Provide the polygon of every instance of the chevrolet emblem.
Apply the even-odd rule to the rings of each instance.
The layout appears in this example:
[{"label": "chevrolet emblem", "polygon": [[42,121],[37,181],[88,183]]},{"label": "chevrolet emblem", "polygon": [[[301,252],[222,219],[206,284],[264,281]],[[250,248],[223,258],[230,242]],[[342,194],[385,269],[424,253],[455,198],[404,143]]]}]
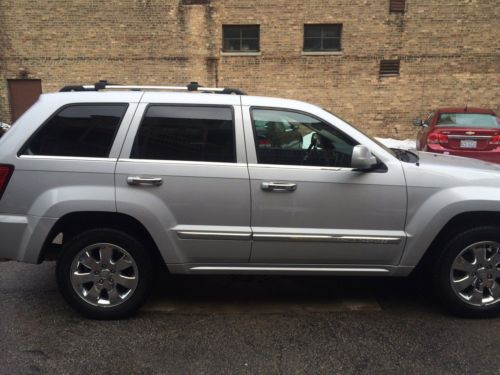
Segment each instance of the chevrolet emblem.
[{"label": "chevrolet emblem", "polygon": [[468,135],[473,135],[476,133],[473,131],[466,131],[465,134]]}]

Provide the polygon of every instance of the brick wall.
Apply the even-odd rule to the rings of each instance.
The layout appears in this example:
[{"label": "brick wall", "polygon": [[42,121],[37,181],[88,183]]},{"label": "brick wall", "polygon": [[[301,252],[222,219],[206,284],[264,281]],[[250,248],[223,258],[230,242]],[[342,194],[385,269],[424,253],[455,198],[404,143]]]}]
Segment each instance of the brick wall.
[{"label": "brick wall", "polygon": [[[413,135],[411,120],[438,106],[485,106],[500,111],[500,6],[497,0],[407,0],[405,14],[389,13],[389,0],[322,0],[306,1],[284,0],[127,0],[106,2],[79,0],[66,0],[39,2],[24,0],[0,0],[0,121],[10,122],[6,79],[18,77],[20,67],[27,69],[31,78],[41,78],[44,92],[54,91],[67,84],[91,83],[104,78],[113,82],[133,84],[183,84],[190,81],[198,81],[204,84],[242,88],[250,94],[288,97],[308,101],[323,106],[371,134],[401,138]],[[304,23],[343,23],[342,53],[337,55],[307,56],[302,53]],[[221,53],[222,24],[261,24],[260,56],[228,56]],[[401,59],[400,77],[378,78],[380,59]]]}]

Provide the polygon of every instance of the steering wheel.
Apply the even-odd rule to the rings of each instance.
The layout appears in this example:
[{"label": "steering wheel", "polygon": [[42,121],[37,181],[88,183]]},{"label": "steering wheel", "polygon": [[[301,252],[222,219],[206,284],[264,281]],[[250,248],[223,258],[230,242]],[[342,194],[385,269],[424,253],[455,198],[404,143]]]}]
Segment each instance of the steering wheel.
[{"label": "steering wheel", "polygon": [[319,146],[324,151],[323,155],[325,160],[325,166],[330,166],[334,165],[336,160],[335,151],[335,147],[332,142],[322,135],[316,132],[314,132],[311,137],[311,142],[304,157],[302,161],[302,165],[306,163],[312,156],[313,152],[317,152]]}]

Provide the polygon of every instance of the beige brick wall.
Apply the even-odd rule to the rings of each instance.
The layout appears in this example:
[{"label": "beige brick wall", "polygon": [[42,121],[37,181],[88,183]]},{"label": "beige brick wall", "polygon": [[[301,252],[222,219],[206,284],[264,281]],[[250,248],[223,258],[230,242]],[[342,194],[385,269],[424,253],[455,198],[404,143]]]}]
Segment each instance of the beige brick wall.
[{"label": "beige brick wall", "polygon": [[[500,5],[497,0],[408,0],[405,15],[388,13],[389,0],[322,0],[306,1],[284,0],[213,0],[204,5],[184,5],[182,0],[142,0],[102,1],[67,0],[36,2],[25,0],[0,0],[0,121],[10,121],[6,79],[16,77],[20,68],[28,69],[30,78],[41,78],[44,92],[54,91],[66,84],[91,83],[104,78],[113,82],[134,84],[183,84],[192,80],[205,84],[242,88],[250,94],[288,97],[313,102],[326,108],[371,134],[401,138],[412,136],[414,129],[410,126],[411,119],[439,106],[484,106],[500,111]],[[342,55],[306,56],[302,54],[304,23],[343,23]],[[261,54],[257,56],[224,56],[221,51],[222,24],[261,24]],[[379,79],[379,61],[385,58],[401,58],[401,73],[399,77]]]}]

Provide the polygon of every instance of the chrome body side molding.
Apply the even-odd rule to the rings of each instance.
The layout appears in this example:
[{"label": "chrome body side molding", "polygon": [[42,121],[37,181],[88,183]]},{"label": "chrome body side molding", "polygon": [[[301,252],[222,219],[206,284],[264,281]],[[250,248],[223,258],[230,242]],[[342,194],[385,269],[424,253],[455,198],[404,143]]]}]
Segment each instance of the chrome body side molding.
[{"label": "chrome body side molding", "polygon": [[200,231],[177,231],[177,235],[180,239],[209,240],[251,240],[251,233],[235,232],[222,232]]},{"label": "chrome body side molding", "polygon": [[349,243],[362,243],[385,244],[398,244],[402,241],[400,237],[390,237],[368,236],[334,235],[312,235],[306,234],[302,235],[276,234],[257,234],[253,234],[253,239],[256,241],[289,241],[312,242],[326,242]]},{"label": "chrome body side molding", "polygon": [[381,236],[365,236],[339,235],[293,234],[272,234],[236,232],[210,231],[201,231],[181,230],[176,232],[179,239],[202,240],[244,240],[267,241],[282,241],[305,242],[325,242],[348,243],[391,244],[400,244],[403,239],[399,237]]}]

